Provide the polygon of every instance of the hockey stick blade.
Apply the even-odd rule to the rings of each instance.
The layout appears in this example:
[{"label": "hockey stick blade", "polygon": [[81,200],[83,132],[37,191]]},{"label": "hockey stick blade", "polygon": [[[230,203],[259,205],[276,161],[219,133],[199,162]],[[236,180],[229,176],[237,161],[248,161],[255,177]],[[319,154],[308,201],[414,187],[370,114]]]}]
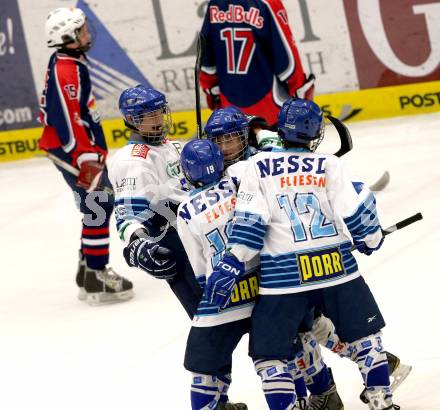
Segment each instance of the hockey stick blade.
[{"label": "hockey stick blade", "polygon": [[[423,219],[423,215],[419,212],[403,220],[396,223],[396,224],[392,225],[387,228],[382,230],[383,235],[386,236],[396,231],[406,227],[418,221]],[[356,250],[356,246],[354,244],[349,251],[353,251]]]},{"label": "hockey stick blade", "polygon": [[333,155],[340,157],[351,151],[353,147],[351,135],[347,127],[342,121],[335,117],[328,115],[327,117],[332,123],[336,129],[339,135],[341,144],[340,149]]},{"label": "hockey stick blade", "polygon": [[390,175],[388,171],[385,171],[381,177],[373,184],[369,187],[370,190],[376,192],[384,190],[388,185],[390,181]]}]

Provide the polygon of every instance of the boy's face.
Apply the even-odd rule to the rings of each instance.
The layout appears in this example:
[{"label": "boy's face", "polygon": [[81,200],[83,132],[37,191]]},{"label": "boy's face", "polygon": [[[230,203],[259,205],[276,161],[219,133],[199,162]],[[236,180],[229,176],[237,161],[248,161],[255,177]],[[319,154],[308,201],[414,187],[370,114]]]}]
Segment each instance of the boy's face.
[{"label": "boy's face", "polygon": [[164,116],[164,110],[162,109],[151,112],[143,114],[140,123],[136,126],[142,135],[158,136],[162,135],[165,121]]},{"label": "boy's face", "polygon": [[231,134],[226,134],[228,135],[223,135],[215,138],[214,141],[220,148],[224,155],[225,162],[233,161],[237,159],[240,155],[244,147],[243,145],[241,136],[238,134],[235,135]]},{"label": "boy's face", "polygon": [[79,48],[83,50],[84,51],[86,51],[91,48],[91,44],[92,36],[89,29],[87,22],[79,29],[77,36],[77,41],[74,42],[65,46],[67,48],[71,49],[75,49]]}]

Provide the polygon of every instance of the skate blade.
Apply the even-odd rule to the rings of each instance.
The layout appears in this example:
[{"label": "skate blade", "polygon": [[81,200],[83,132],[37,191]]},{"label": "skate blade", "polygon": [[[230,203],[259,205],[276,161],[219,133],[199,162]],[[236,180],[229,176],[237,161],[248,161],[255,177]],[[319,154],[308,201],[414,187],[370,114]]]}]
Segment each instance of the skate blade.
[{"label": "skate blade", "polygon": [[399,365],[394,371],[391,375],[392,381],[391,385],[390,386],[391,391],[394,392],[406,378],[412,370],[412,366],[407,365],[400,363]]},{"label": "skate blade", "polygon": [[110,304],[124,302],[129,300],[134,297],[134,290],[128,290],[123,292],[113,293],[108,293],[104,292],[92,293],[87,294],[87,302],[90,306],[94,306],[106,304]]},{"label": "skate blade", "polygon": [[87,293],[85,291],[84,287],[80,287],[79,290],[78,295],[78,299],[81,301],[85,301],[87,298]]}]

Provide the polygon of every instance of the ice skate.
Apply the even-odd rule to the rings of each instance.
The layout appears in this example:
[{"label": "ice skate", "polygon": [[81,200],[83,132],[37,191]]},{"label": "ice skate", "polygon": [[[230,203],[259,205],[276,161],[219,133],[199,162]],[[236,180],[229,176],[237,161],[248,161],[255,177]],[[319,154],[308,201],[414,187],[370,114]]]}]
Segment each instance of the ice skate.
[{"label": "ice skate", "polygon": [[96,305],[110,303],[122,302],[131,299],[134,295],[132,282],[120,276],[111,268],[107,267],[102,270],[95,270],[85,266],[83,294],[80,289],[79,300],[87,300],[89,305]]},{"label": "ice skate", "polygon": [[293,409],[296,410],[306,410],[307,408],[307,399],[303,397],[297,397],[297,400]]},{"label": "ice skate", "polygon": [[[391,392],[394,392],[406,378],[412,370],[412,366],[407,365],[400,362],[400,359],[396,356],[388,352],[385,352],[387,357],[389,367],[390,381],[390,386]],[[366,391],[365,387],[360,396],[360,398],[364,403],[368,404],[368,399],[366,395]]]},{"label": "ice skate", "polygon": [[396,356],[388,352],[386,352],[388,362],[389,366],[390,380],[390,386],[391,392],[394,392],[406,378],[412,370],[412,366],[401,363],[400,359]]},{"label": "ice skate", "polygon": [[247,410],[248,408],[246,404],[242,403],[236,403],[229,402],[225,403],[219,403],[218,407],[216,408],[219,410]]},{"label": "ice skate", "polygon": [[365,394],[368,401],[368,405],[370,410],[399,410],[400,406],[393,404],[391,395],[386,395],[382,389],[375,389],[371,390],[367,390]]},{"label": "ice skate", "polygon": [[307,405],[306,410],[343,410],[344,406],[340,397],[336,389],[335,383],[329,389],[321,394],[315,395],[310,395]]},{"label": "ice skate", "polygon": [[86,300],[87,297],[84,288],[84,280],[85,276],[86,264],[85,259],[80,250],[79,254],[79,258],[77,271],[76,278],[76,283],[79,289],[78,295],[78,299],[82,301]]}]

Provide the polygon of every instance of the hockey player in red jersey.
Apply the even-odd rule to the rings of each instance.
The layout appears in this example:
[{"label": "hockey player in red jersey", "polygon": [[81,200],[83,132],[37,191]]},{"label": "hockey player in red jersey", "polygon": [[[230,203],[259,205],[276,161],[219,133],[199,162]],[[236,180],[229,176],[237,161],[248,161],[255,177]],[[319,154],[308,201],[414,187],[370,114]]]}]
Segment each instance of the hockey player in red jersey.
[{"label": "hockey player in red jersey", "polygon": [[109,259],[109,221],[113,208],[113,197],[100,189],[111,189],[105,165],[107,147],[96,106],[85,54],[91,48],[92,40],[85,14],[79,8],[58,8],[49,13],[45,27],[48,46],[57,49],[50,57],[40,104],[40,118],[44,128],[39,147],[78,169],[79,173],[77,177],[56,165],[75,195],[81,212],[84,216],[82,224],[81,246],[76,283],[80,289],[79,300],[87,300],[89,304],[123,301],[133,297],[132,283],[116,274],[112,269],[107,267]]},{"label": "hockey player in red jersey", "polygon": [[264,117],[271,126],[276,123],[279,110],[289,96],[312,99],[314,88],[314,75],[306,77],[290,29],[286,11],[281,0],[210,0],[201,31],[207,41],[203,53],[200,81],[201,86],[207,96],[208,106],[213,109],[236,105],[244,113]]}]

